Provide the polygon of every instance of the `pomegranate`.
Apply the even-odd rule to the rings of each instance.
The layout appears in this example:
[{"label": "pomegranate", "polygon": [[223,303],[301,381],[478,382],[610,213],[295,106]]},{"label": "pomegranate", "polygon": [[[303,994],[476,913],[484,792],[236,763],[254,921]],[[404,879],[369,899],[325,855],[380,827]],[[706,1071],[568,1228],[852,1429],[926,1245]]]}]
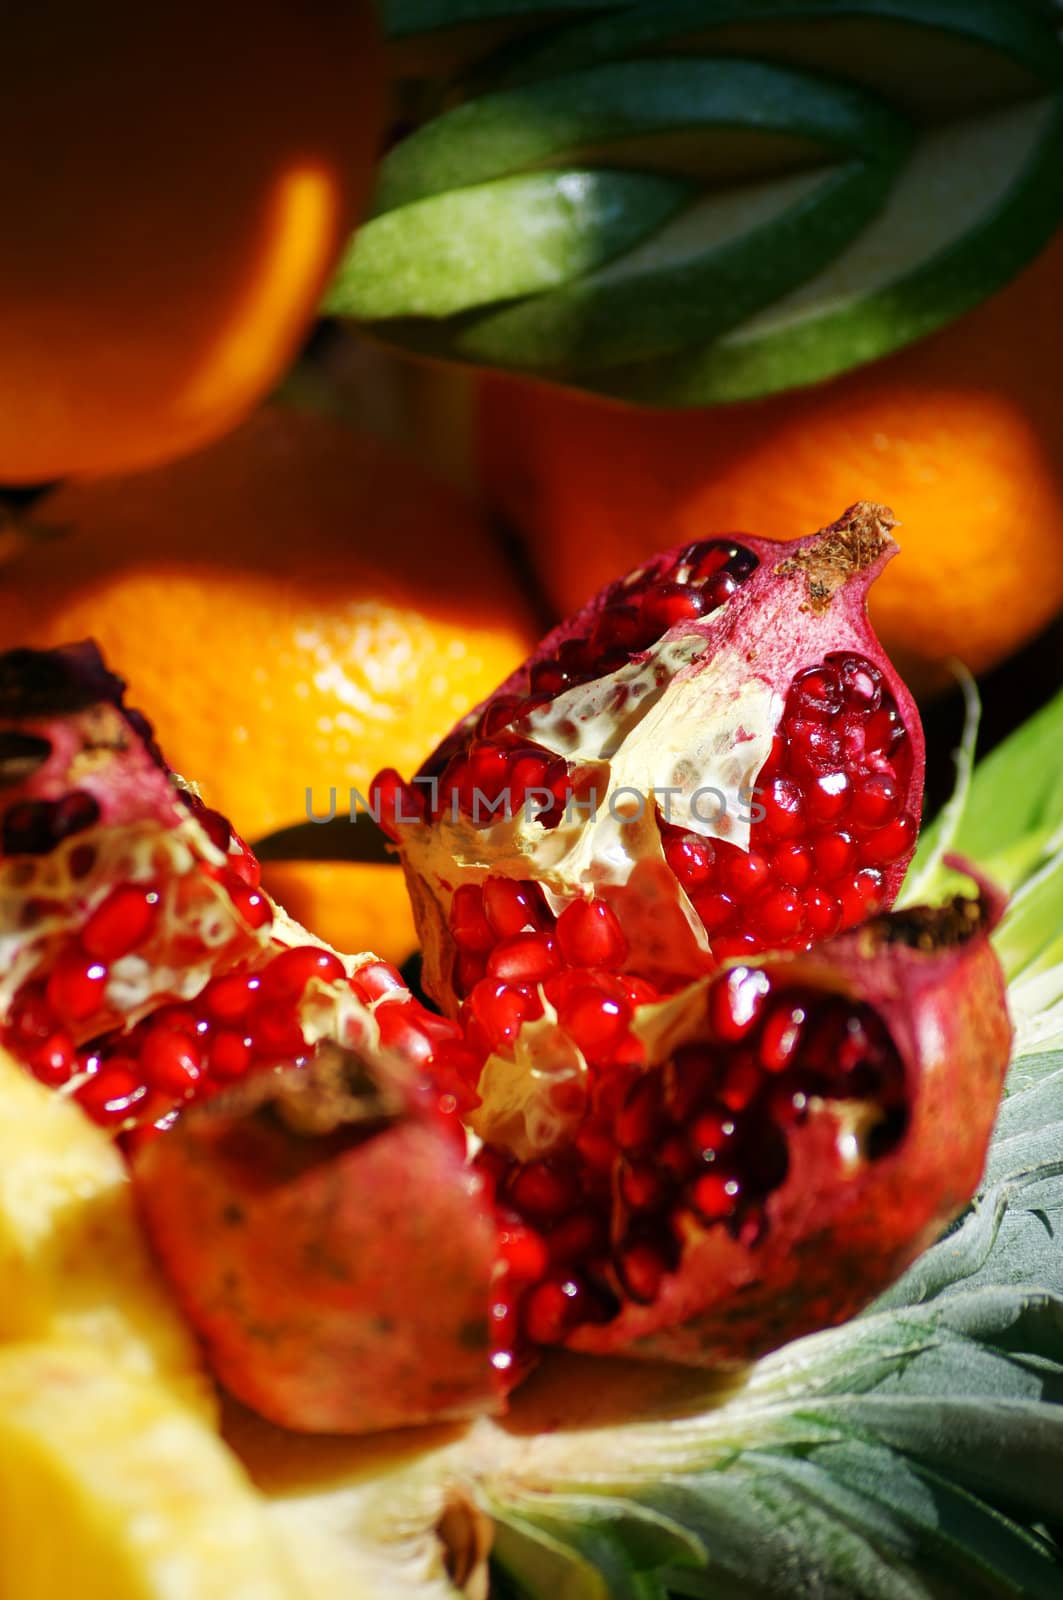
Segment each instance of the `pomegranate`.
[{"label": "pomegranate", "polygon": [[146,719],[123,704],[123,682],[107,670],[94,644],[86,643],[54,651],[15,650],[0,657],[0,1009],[4,1041],[46,1084],[65,1085],[77,1072],[79,1045],[154,1008],[162,995],[181,997],[198,993],[213,974],[250,957],[269,938],[270,905],[258,886],[258,864],[226,820],[181,786],[163,762]]},{"label": "pomegranate", "polygon": [[589,1033],[596,1048],[622,1032],[632,1005],[667,992],[727,959],[771,949],[803,950],[891,905],[915,846],[923,776],[923,740],[913,701],[879,648],[866,617],[867,588],[894,552],[889,511],[863,503],[816,535],[785,546],[752,537],[710,538],[667,552],[608,588],[547,638],[527,663],[454,729],[409,784],[389,770],[377,778],[374,797],[380,820],[396,842],[407,876],[425,954],[425,987],[449,1015],[462,1011],[482,1048],[506,1048],[519,1025],[542,1015],[540,985],[561,973],[591,967],[611,974],[603,1004],[567,996],[559,1021],[577,1050]]},{"label": "pomegranate", "polygon": [[[219,1379],[241,1400],[276,1423],[306,1432],[358,1432],[500,1410],[508,1384],[506,1367],[489,1361],[491,1292],[496,1260],[496,1229],[482,1179],[466,1163],[464,1134],[452,1118],[454,1096],[441,1096],[409,1067],[421,1010],[401,986],[383,992],[370,1008],[353,996],[352,983],[318,991],[302,1012],[309,1043],[301,1067],[261,1074],[181,1117],[171,1131],[140,1143],[133,1161],[140,1206],[156,1251]],[[453,1026],[434,1018],[437,1047],[457,1034]],[[392,1038],[403,1052],[381,1044]]]}]

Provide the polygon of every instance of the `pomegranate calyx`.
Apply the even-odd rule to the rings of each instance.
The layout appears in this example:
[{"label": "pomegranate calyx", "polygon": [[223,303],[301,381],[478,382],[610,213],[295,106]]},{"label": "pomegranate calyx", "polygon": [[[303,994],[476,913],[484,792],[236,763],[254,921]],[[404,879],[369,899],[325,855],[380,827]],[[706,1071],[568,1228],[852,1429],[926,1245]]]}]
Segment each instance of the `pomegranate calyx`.
[{"label": "pomegranate calyx", "polygon": [[854,575],[867,572],[869,579],[897,552],[898,547],[889,535],[898,522],[890,508],[871,502],[857,502],[846,510],[842,516],[804,544],[803,548],[781,561],[775,569],[780,576],[803,574],[807,585],[807,609],[821,614],[828,608],[834,595]]}]

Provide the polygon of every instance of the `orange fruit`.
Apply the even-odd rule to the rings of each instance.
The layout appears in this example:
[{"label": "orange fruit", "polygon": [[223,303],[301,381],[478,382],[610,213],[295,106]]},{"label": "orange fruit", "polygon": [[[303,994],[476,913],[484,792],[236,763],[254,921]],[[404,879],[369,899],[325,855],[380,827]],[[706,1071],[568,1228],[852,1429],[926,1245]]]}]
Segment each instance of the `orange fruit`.
[{"label": "orange fruit", "polygon": [[[339,817],[348,814],[350,789],[366,795],[370,778],[385,764],[410,773],[461,714],[495,687],[530,650],[536,632],[488,528],[469,502],[375,440],[320,416],[267,408],[210,448],[149,473],[64,486],[38,504],[27,544],[0,569],[0,649],[22,644],[45,647],[92,635],[129,685],[131,702],[147,712],[174,770],[199,783],[205,802],[227,813],[250,842],[300,823],[317,844],[307,807],[324,816],[334,787]],[[297,916],[342,948],[402,958],[416,942],[398,867],[315,864],[267,868],[266,881]],[[340,847],[354,851],[366,830],[339,825]]]},{"label": "orange fruit", "polygon": [[0,483],[39,482],[70,474],[126,470],[166,459],[220,434],[250,410],[291,360],[367,191],[383,112],[384,74],[371,0],[256,0],[255,5],[201,0],[106,0],[87,6],[72,0],[34,0],[7,10],[4,21],[5,85],[0,104],[0,202],[6,243],[0,258]]},{"label": "orange fruit", "polygon": [[821,527],[858,498],[886,502],[900,518],[900,552],[873,590],[871,612],[886,647],[917,689],[946,681],[945,662],[957,657],[978,673],[1006,656],[1050,621],[1063,605],[1063,411],[1057,393],[1063,358],[1063,239],[1063,234],[1009,287],[952,326],[900,353],[818,387],[752,403],[688,412],[645,412],[510,379],[484,380],[480,417],[482,466],[490,499],[522,534],[551,600],[565,613],[652,551],[714,531],[746,531],[787,539]]}]

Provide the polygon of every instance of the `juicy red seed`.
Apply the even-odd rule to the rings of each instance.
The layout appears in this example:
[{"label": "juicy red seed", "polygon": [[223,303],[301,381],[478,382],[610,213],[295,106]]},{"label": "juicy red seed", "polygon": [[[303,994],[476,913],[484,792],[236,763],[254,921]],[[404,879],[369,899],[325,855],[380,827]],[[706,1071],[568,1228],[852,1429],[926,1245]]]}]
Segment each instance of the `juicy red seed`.
[{"label": "juicy red seed", "polygon": [[748,1050],[742,1050],[734,1055],[726,1069],[718,1091],[718,1098],[730,1110],[736,1112],[744,1110],[757,1094],[761,1086],[762,1074],[760,1066]]},{"label": "juicy red seed", "polygon": [[486,954],[495,943],[495,936],[484,914],[482,891],[477,884],[467,883],[459,886],[453,897],[449,917],[451,932],[459,949],[476,954]]},{"label": "juicy red seed", "polygon": [[584,1122],[574,1138],[574,1148],[583,1162],[593,1173],[607,1173],[611,1171],[616,1157],[616,1148],[611,1132],[591,1122]]},{"label": "juicy red seed", "polygon": [[866,868],[838,885],[838,895],[841,907],[841,925],[843,929],[858,925],[880,909],[882,901],[882,886],[881,873]]},{"label": "juicy red seed", "polygon": [[849,809],[849,818],[855,826],[863,828],[879,827],[892,820],[897,815],[902,803],[901,789],[896,780],[885,773],[872,773],[858,781],[854,789]]},{"label": "juicy red seed", "polygon": [[736,903],[730,896],[719,893],[699,894],[694,901],[695,908],[707,932],[710,936],[731,922],[736,908]]},{"label": "juicy red seed", "polygon": [[655,1245],[648,1241],[635,1241],[624,1246],[616,1252],[615,1263],[617,1273],[629,1298],[639,1304],[652,1304],[658,1297],[663,1279],[668,1269],[667,1263]]},{"label": "juicy red seed", "polygon": [[590,987],[570,993],[558,1006],[558,1021],[580,1050],[591,1059],[597,1059],[611,1052],[626,1034],[631,1018],[630,1006],[625,1002]]},{"label": "juicy red seed", "polygon": [[777,880],[794,888],[803,888],[810,882],[813,872],[813,859],[810,847],[805,844],[790,841],[776,847],[771,858],[771,869]]},{"label": "juicy red seed", "polygon": [[[672,1118],[677,1124],[684,1124],[703,1099],[712,1081],[718,1073],[719,1059],[710,1046],[703,1044],[692,1044],[679,1047],[665,1071],[664,1079],[666,1103]],[[714,998],[710,990],[710,1007]]]},{"label": "juicy red seed", "polygon": [[198,1043],[186,1034],[175,1032],[164,1026],[152,1026],[145,1036],[140,1052],[141,1071],[147,1084],[166,1095],[181,1096],[189,1092],[200,1080],[202,1068],[202,1056]]},{"label": "juicy red seed", "polygon": [[812,846],[815,865],[822,880],[829,883],[847,872],[854,863],[856,854],[851,836],[843,830],[819,836],[815,839]]},{"label": "juicy red seed", "polygon": [[806,785],[804,793],[806,815],[812,824],[819,826],[838,820],[845,811],[851,800],[852,788],[848,775],[843,771],[821,773]]},{"label": "juicy red seed", "polygon": [[511,1279],[520,1282],[534,1282],[540,1279],[548,1269],[549,1257],[546,1243],[540,1234],[520,1223],[506,1221],[500,1230],[498,1236],[499,1257]]},{"label": "juicy red seed", "polygon": [[492,1301],[489,1310],[489,1336],[491,1348],[498,1349],[512,1350],[519,1337],[519,1316],[517,1303],[502,1293],[498,1298]]},{"label": "juicy red seed", "polygon": [[841,906],[835,898],[819,888],[813,888],[804,895],[805,926],[807,931],[817,939],[829,937],[838,930],[841,920]]},{"label": "juicy red seed", "polygon": [[628,942],[612,909],[602,900],[574,902],[561,913],[555,930],[563,959],[571,966],[588,967],[619,968],[628,955]]},{"label": "juicy red seed", "polygon": [[616,1118],[614,1131],[617,1143],[624,1149],[636,1149],[651,1145],[661,1130],[663,1119],[660,1077],[656,1074],[647,1074],[636,1082],[628,1094]]},{"label": "juicy red seed", "polygon": [[55,1024],[54,1016],[46,1000],[43,985],[36,985],[23,987],[13,1002],[9,1018],[9,1029],[19,1040],[41,1042],[52,1034]]},{"label": "juicy red seed", "polygon": [[745,959],[757,953],[763,948],[763,942],[754,932],[728,933],[717,935],[713,940],[713,952],[720,961],[731,959]]},{"label": "juicy red seed", "polygon": [[541,983],[559,970],[561,963],[556,939],[544,933],[525,933],[509,938],[496,945],[487,960],[487,976],[495,981],[516,985]]},{"label": "juicy red seed", "polygon": [[148,1096],[147,1086],[136,1076],[136,1063],[123,1058],[112,1058],[98,1073],[76,1091],[76,1099],[92,1119],[103,1125],[122,1121],[131,1116]]},{"label": "juicy red seed", "polygon": [[520,713],[523,703],[522,697],[514,695],[499,696],[490,703],[482,714],[477,724],[476,732],[481,737],[488,738],[506,729]]},{"label": "juicy red seed", "polygon": [[529,929],[535,930],[544,927],[548,921],[548,914],[537,886],[523,884],[511,879],[496,876],[486,879],[483,886],[483,907],[486,918],[497,939],[507,939]]},{"label": "juicy red seed", "polygon": [[223,854],[228,854],[233,835],[229,820],[217,810],[203,806],[195,811],[196,818],[213,845]]},{"label": "juicy red seed", "polygon": [[93,1015],[103,1003],[108,971],[104,964],[86,956],[78,948],[69,948],[58,957],[47,982],[46,991],[47,1004],[58,1017],[77,1022],[83,1022]]},{"label": "juicy red seed", "polygon": [[620,1175],[620,1190],[623,1201],[634,1211],[650,1211],[659,1209],[666,1196],[667,1186],[661,1173],[651,1161],[635,1161],[626,1163]]},{"label": "juicy red seed", "polygon": [[580,1211],[561,1221],[550,1230],[546,1241],[551,1265],[562,1266],[589,1260],[603,1251],[607,1242],[607,1230],[600,1218],[587,1211]]},{"label": "juicy red seed", "polygon": [[255,888],[250,888],[234,871],[228,870],[222,874],[222,881],[235,908],[249,926],[256,929],[267,925],[271,920],[272,915],[268,900],[263,892]]},{"label": "juicy red seed", "polygon": [[832,667],[825,664],[807,669],[796,675],[792,682],[788,702],[799,708],[803,717],[824,718],[833,716],[843,709],[844,695],[840,674]]},{"label": "juicy red seed", "polygon": [[723,886],[727,894],[739,900],[747,900],[756,896],[770,883],[771,874],[767,859],[757,851],[751,850],[747,852],[740,851],[728,855],[723,865]]},{"label": "juicy red seed", "polygon": [[693,1208],[704,1221],[709,1223],[725,1219],[733,1215],[738,1209],[741,1191],[739,1180],[734,1176],[712,1170],[696,1179],[690,1190],[690,1201]]},{"label": "juicy red seed", "polygon": [[670,868],[684,888],[689,892],[705,885],[712,876],[716,857],[715,847],[711,841],[691,833],[682,834],[672,832],[666,838],[664,844],[665,857]]},{"label": "juicy red seed", "polygon": [[57,1087],[69,1082],[77,1066],[77,1054],[70,1036],[63,1031],[56,1031],[35,1047],[28,1056],[28,1064],[34,1076],[41,1082],[50,1087]]},{"label": "juicy red seed", "polygon": [[784,1070],[792,1063],[801,1043],[806,1017],[804,1006],[781,1002],[769,1010],[762,1024],[757,1043],[757,1057],[762,1067],[767,1071],[776,1073]]},{"label": "juicy red seed", "polygon": [[762,1013],[771,985],[767,975],[761,970],[739,966],[732,969],[711,986],[708,1001],[708,1017],[714,1037],[725,1042],[738,1042],[750,1032]]},{"label": "juicy red seed", "polygon": [[739,589],[739,581],[731,573],[722,573],[707,582],[704,589],[704,593],[706,610],[714,610],[732,597]]},{"label": "juicy red seed", "polygon": [[755,798],[765,813],[759,827],[765,837],[779,839],[792,838],[803,832],[805,825],[803,795],[799,786],[791,780],[783,778],[774,778]]},{"label": "juicy red seed", "polygon": [[257,997],[261,986],[261,978],[256,974],[239,974],[233,973],[213,981],[204,992],[202,1000],[203,1007],[209,1017],[218,1022],[233,1022],[246,1016]]},{"label": "juicy red seed", "polygon": [[339,958],[330,951],[309,945],[288,948],[273,958],[261,972],[261,994],[271,1003],[295,1002],[300,999],[311,980],[315,979],[324,984],[335,983],[345,977],[345,968]]},{"label": "juicy red seed", "polygon": [[917,835],[917,823],[909,813],[904,813],[871,833],[859,841],[857,851],[861,864],[871,866],[886,866],[900,860],[914,848]]},{"label": "juicy red seed", "polygon": [[209,1071],[212,1078],[227,1081],[241,1077],[250,1067],[253,1057],[253,1038],[232,1030],[221,1030],[211,1040],[209,1051]]},{"label": "juicy red seed", "polygon": [[678,1133],[663,1142],[656,1153],[656,1157],[663,1169],[674,1179],[681,1182],[689,1176],[696,1163],[696,1157],[692,1155],[684,1138]]},{"label": "juicy red seed", "polygon": [[788,751],[787,756],[789,768],[803,777],[813,777],[826,770],[837,769],[843,758],[843,742],[837,730],[830,724],[808,719],[797,718],[787,722]]},{"label": "juicy red seed", "polygon": [[99,804],[92,795],[83,790],[73,790],[57,802],[53,822],[56,838],[60,840],[93,826],[99,821],[101,814]]},{"label": "juicy red seed", "polygon": [[466,950],[457,949],[452,975],[452,985],[457,995],[462,998],[466,997],[476,985],[484,978],[486,971],[486,960],[484,955]]},{"label": "juicy red seed", "polygon": [[278,1062],[301,1055],[305,1048],[305,1039],[297,1017],[290,1003],[269,1004],[260,1002],[256,1009],[248,1030],[254,1041],[255,1052],[258,1058]]},{"label": "juicy red seed", "polygon": [[551,1222],[559,1220],[574,1208],[581,1198],[580,1182],[573,1171],[552,1166],[540,1159],[517,1169],[509,1185],[509,1198],[520,1213],[542,1222]]},{"label": "juicy red seed", "polygon": [[877,711],[882,702],[883,692],[883,676],[879,669],[865,657],[849,654],[835,654],[826,658],[838,675],[846,708],[850,710],[870,714]]},{"label": "juicy red seed", "polygon": [[[374,1013],[378,1025],[381,1045],[401,1055],[411,1066],[426,1067],[434,1056],[436,1044],[428,1028],[410,1005],[398,1003],[384,1003]],[[299,1046],[289,1053],[299,1053],[301,1041]]]},{"label": "juicy red seed", "polygon": [[531,694],[548,696],[553,698],[571,686],[572,680],[565,668],[556,659],[546,659],[534,663],[530,669],[529,680],[529,689]]},{"label": "juicy red seed", "polygon": [[[547,756],[531,752],[523,752],[514,757],[509,768],[510,805],[514,815],[523,809],[532,817],[543,798],[541,791],[545,788],[545,779],[551,762]],[[528,800],[529,795],[533,796],[533,800]]]},{"label": "juicy red seed", "polygon": [[425,817],[425,794],[423,789],[405,782],[395,769],[387,768],[378,773],[371,782],[369,797],[371,811],[381,829],[392,839],[399,839],[402,828],[415,825]]},{"label": "juicy red seed", "polygon": [[736,1129],[735,1120],[726,1112],[710,1110],[700,1113],[691,1125],[689,1137],[691,1148],[702,1161],[714,1160],[734,1136]]},{"label": "juicy red seed", "polygon": [[250,888],[257,888],[261,881],[261,867],[255,856],[246,847],[242,847],[235,852],[231,852],[229,858],[230,869],[242,882]]},{"label": "juicy red seed", "polygon": [[160,897],[156,890],[121,884],[109,895],[89,918],[80,934],[80,942],[88,955],[105,962],[114,961],[134,950],[147,936],[157,916]]},{"label": "juicy red seed", "polygon": [[490,979],[484,979],[471,993],[467,1002],[472,1014],[483,1028],[492,1049],[501,1051],[513,1043],[523,1022],[541,1015],[541,1003],[536,996],[522,989]]},{"label": "juicy red seed", "polygon": [[359,967],[350,979],[350,986],[357,996],[367,1004],[382,1000],[386,997],[400,998],[405,996],[408,992],[402,976],[394,966],[384,961],[370,961]]},{"label": "juicy red seed", "polygon": [[798,933],[803,925],[804,915],[802,902],[796,894],[786,888],[779,888],[761,897],[752,908],[751,915],[760,935],[771,944],[780,943]]},{"label": "juicy red seed", "polygon": [[701,616],[705,608],[705,601],[700,591],[675,583],[662,583],[649,590],[643,598],[641,608],[643,620],[649,630],[662,634],[682,622],[695,620]]},{"label": "juicy red seed", "polygon": [[550,1345],[560,1342],[586,1319],[585,1307],[589,1297],[585,1286],[578,1277],[550,1278],[536,1286],[526,1297],[522,1306],[522,1320],[525,1334],[533,1343]]}]

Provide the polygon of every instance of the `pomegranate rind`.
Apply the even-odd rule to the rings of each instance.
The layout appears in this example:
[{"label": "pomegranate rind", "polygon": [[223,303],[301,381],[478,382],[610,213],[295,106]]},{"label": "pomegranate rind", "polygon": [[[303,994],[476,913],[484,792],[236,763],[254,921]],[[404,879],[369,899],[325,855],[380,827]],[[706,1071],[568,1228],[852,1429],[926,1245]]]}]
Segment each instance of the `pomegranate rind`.
[{"label": "pomegranate rind", "polygon": [[[912,743],[904,809],[918,814],[925,752],[913,697],[882,654],[867,617],[867,590],[897,549],[889,534],[893,515],[880,506],[856,505],[820,533],[785,544],[741,535],[735,540],[756,555],[759,565],[730,598],[706,616],[678,623],[620,669],[567,691],[511,724],[514,731],[569,763],[576,800],[557,825],[547,827],[524,806],[477,821],[448,806],[432,821],[403,820],[394,830],[424,953],[423,983],[446,1014],[456,1014],[461,998],[453,983],[449,913],[455,890],[493,875],[538,882],[555,914],[575,899],[597,894],[613,906],[644,976],[693,979],[713,965],[709,938],[693,904],[665,862],[654,794],[667,795],[667,819],[686,830],[749,850],[749,796],[768,756],[794,673],[832,653],[852,651],[871,656],[879,667]],[[441,755],[467,746],[485,709],[505,699],[527,697],[530,670],[570,640],[587,638],[610,596],[609,589],[548,635],[525,664],[453,729],[422,771],[438,771]],[[882,870],[882,905],[893,904],[908,866],[911,850]],[[680,548],[656,556],[631,577],[652,578],[674,571]],[[700,790],[721,793],[727,804],[711,817],[693,801]]]},{"label": "pomegranate rind", "polygon": [[[989,942],[986,916],[978,902],[959,900],[942,910],[920,909],[879,919],[806,955],[765,957],[756,962],[778,979],[864,1001],[881,1015],[904,1062],[909,1120],[899,1143],[872,1159],[866,1154],[867,1108],[829,1101],[812,1102],[806,1122],[790,1132],[788,1176],[766,1201],[763,1237],[752,1246],[720,1227],[704,1229],[690,1219],[680,1269],[666,1277],[652,1306],[627,1305],[611,1324],[579,1327],[568,1342],[576,1349],[723,1367],[740,1365],[796,1337],[845,1321],[861,1310],[902,1273],[970,1202],[982,1175],[1013,1039],[1002,970]],[[649,1056],[659,1060],[704,1016],[704,980],[660,1007],[647,1008]]]}]

